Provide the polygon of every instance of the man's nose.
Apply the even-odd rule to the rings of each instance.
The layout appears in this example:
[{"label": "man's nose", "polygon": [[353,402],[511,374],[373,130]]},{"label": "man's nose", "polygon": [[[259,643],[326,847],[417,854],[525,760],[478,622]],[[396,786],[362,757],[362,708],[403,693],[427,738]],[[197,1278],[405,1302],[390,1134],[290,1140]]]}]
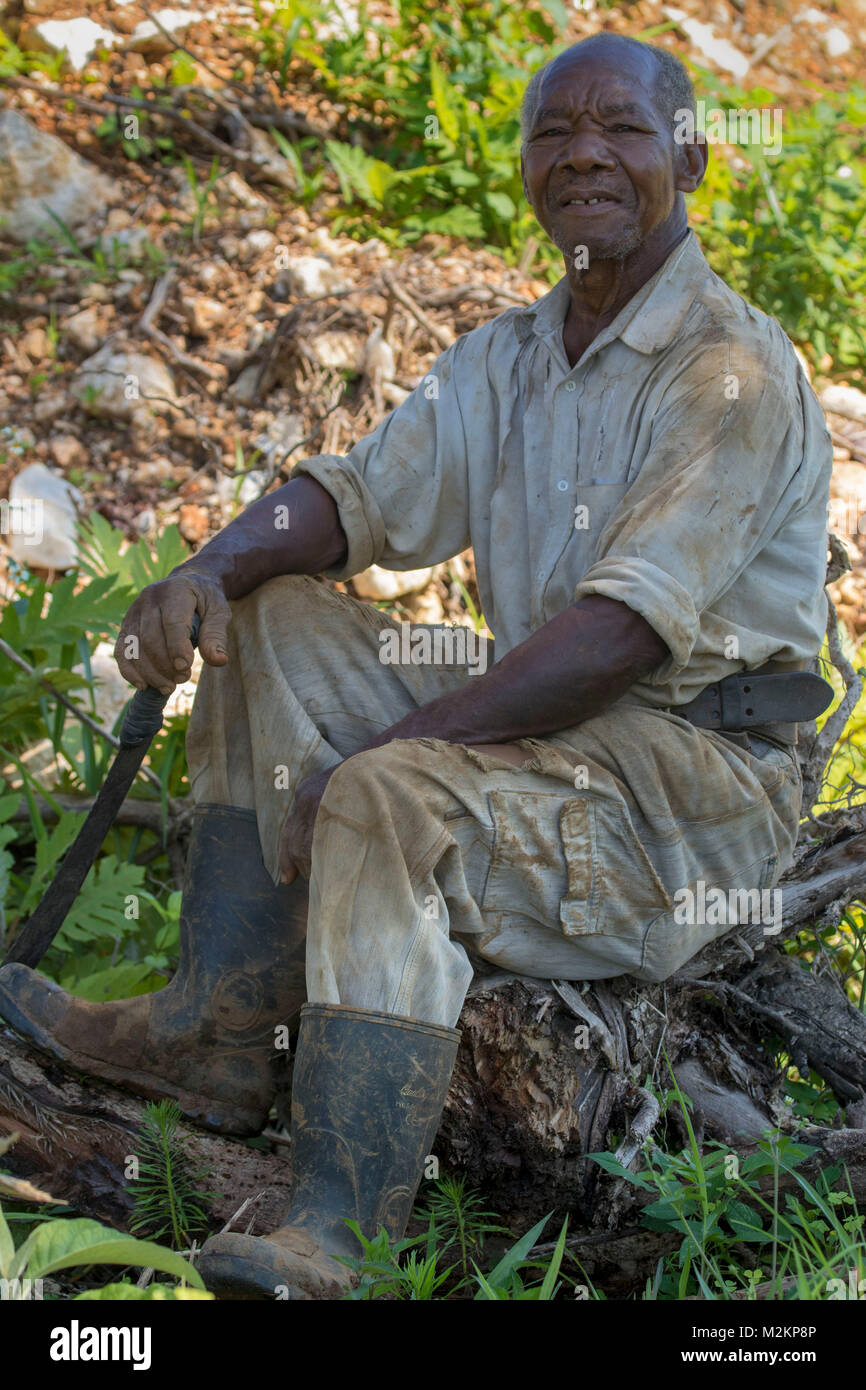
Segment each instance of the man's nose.
[{"label": "man's nose", "polygon": [[603,132],[586,128],[574,131],[563,148],[556,162],[557,169],[571,169],[577,172],[588,172],[597,168],[611,169],[615,167],[616,161],[605,140]]}]

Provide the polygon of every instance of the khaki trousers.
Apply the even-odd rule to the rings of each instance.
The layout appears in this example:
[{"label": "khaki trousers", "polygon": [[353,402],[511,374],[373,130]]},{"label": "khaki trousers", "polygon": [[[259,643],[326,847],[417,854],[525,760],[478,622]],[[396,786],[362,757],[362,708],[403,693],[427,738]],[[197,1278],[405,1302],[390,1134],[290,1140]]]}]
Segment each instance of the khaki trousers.
[{"label": "khaki trousers", "polygon": [[630,974],[641,980],[663,980],[738,918],[706,920],[682,920],[677,891],[690,888],[700,904],[702,889],[767,890],[789,863],[797,833],[801,779],[794,755],[765,743],[749,748],[626,697],[604,714],[550,737],[520,740],[528,759],[521,769],[492,756],[432,738],[404,740],[364,752],[365,743],[414,709],[474,678],[463,665],[382,664],[379,635],[396,624],[389,616],[306,577],[276,578],[232,606],[227,667],[203,669],[186,742],[194,800],[250,808],[256,813],[264,861],[276,883],[280,834],[301,780],[347,758],[330,779],[317,818],[313,842],[307,953],[308,999],[386,1011],[453,1027],[473,973],[466,947],[505,970],[534,977],[585,980]]}]

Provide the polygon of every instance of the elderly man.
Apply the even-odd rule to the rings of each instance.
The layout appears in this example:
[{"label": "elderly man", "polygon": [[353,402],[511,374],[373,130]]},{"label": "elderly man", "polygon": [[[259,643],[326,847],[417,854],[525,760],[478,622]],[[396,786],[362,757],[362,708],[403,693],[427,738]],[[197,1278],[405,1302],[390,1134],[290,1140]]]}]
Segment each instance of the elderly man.
[{"label": "elderly man", "polygon": [[[665,979],[732,920],[684,921],[673,900],[683,888],[769,888],[788,864],[799,826],[800,788],[794,720],[809,715],[790,676],[816,656],[822,638],[830,443],[820,410],[785,333],[712,274],[688,225],[684,201],[706,170],[706,143],[675,139],[676,113],[694,105],[687,73],[672,55],[625,38],[600,36],[571,47],[537,74],[525,93],[522,165],[527,200],[564,257],[565,277],[532,308],[514,308],[456,341],[403,404],[345,457],[314,456],[166,580],[143,591],[126,618],[116,654],[129,681],[167,691],[190,674],[190,622],[198,611],[203,671],[187,740],[197,819],[185,894],[181,969],[163,993],[98,1007],[75,999],[18,965],[0,975],[0,1012],[53,1055],[148,1094],[174,1095],[188,1113],[219,1128],[254,1133],[273,1099],[269,1061],[304,993],[299,967],[306,924],[306,985],[293,1078],[293,1200],[285,1226],[264,1240],[232,1233],[207,1242],[200,1266],[212,1289],[239,1296],[336,1297],[349,1276],[335,1258],[357,1249],[344,1218],[401,1235],[446,1095],[458,1039],[455,1027],[473,971],[468,952],[529,977]],[[472,544],[495,651],[487,669],[383,660],[394,621],[306,576],[349,578],[374,562],[399,571],[445,560]]]}]

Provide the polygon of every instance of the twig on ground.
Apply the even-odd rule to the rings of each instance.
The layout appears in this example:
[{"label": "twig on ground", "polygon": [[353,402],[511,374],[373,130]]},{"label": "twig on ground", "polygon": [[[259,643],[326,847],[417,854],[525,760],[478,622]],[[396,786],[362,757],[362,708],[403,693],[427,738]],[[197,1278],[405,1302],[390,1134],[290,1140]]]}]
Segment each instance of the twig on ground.
[{"label": "twig on ground", "polygon": [[[83,97],[73,91],[47,85],[42,85],[24,78],[13,76],[6,79],[10,86],[34,91],[49,100],[64,102],[70,101],[85,110],[102,115],[112,115],[116,108],[146,111],[153,115],[162,117],[177,127],[187,130],[210,149],[232,162],[248,169],[259,169],[260,163],[253,157],[236,150],[190,117],[185,116],[172,106],[143,98],[107,93],[100,102]],[[202,91],[200,95],[207,97],[212,94]]]},{"label": "twig on ground", "polygon": [[[116,823],[135,826],[162,833],[162,802],[128,797],[121,805],[115,818]],[[58,812],[53,802],[60,806],[61,811],[78,812],[90,812],[97,798],[52,793],[52,800],[39,796],[33,797],[42,819],[49,823],[58,820]],[[193,803],[187,804],[187,798],[170,798],[168,804],[168,825],[172,834],[181,833],[192,819]],[[22,799],[11,818],[12,823],[26,822],[30,818],[26,799]]]},{"label": "twig on ground", "polygon": [[[153,341],[165,348],[178,364],[189,372],[198,373],[212,380],[221,380],[223,374],[209,364],[191,356],[179,349],[164,332],[158,328],[157,321],[175,277],[175,267],[171,266],[155,283],[150,299],[138,322],[138,329]],[[200,384],[196,382],[196,389],[201,390]]]},{"label": "twig on ground", "polygon": [[408,292],[397,282],[389,271],[383,270],[381,276],[382,280],[397,301],[402,304],[425,330],[436,344],[443,349],[450,347],[454,341],[454,333],[434,323],[424,312]]}]

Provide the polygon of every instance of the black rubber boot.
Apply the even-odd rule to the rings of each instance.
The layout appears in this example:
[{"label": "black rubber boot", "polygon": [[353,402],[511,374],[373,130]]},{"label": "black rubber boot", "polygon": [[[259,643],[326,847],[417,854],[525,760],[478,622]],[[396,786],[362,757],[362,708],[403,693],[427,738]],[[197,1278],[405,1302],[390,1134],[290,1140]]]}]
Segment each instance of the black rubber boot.
[{"label": "black rubber boot", "polygon": [[355,1219],[366,1238],[374,1237],[383,1226],[393,1241],[403,1236],[428,1153],[436,1136],[460,1037],[455,1029],[346,1006],[307,1004],[302,1010],[292,1089],[292,1143],[293,1195],[285,1225],[265,1238],[227,1232],[207,1240],[196,1265],[210,1291],[229,1298],[310,1300],[340,1298],[351,1283],[351,1272],[334,1257],[360,1254],[360,1245],[343,1218]]},{"label": "black rubber boot", "polygon": [[304,963],[307,905],[306,881],[275,887],[263,863],[254,812],[232,807],[207,805],[196,807],[185,878],[180,925],[180,959],[176,976],[162,991],[98,1005],[76,998],[30,968],[16,963],[0,969],[0,1014],[19,1033],[52,1057],[150,1098],[173,1097],[186,1116],[216,1131],[247,1135],[261,1132],[276,1090],[270,1063],[275,1056],[276,1028],[296,1020],[305,997]]}]

